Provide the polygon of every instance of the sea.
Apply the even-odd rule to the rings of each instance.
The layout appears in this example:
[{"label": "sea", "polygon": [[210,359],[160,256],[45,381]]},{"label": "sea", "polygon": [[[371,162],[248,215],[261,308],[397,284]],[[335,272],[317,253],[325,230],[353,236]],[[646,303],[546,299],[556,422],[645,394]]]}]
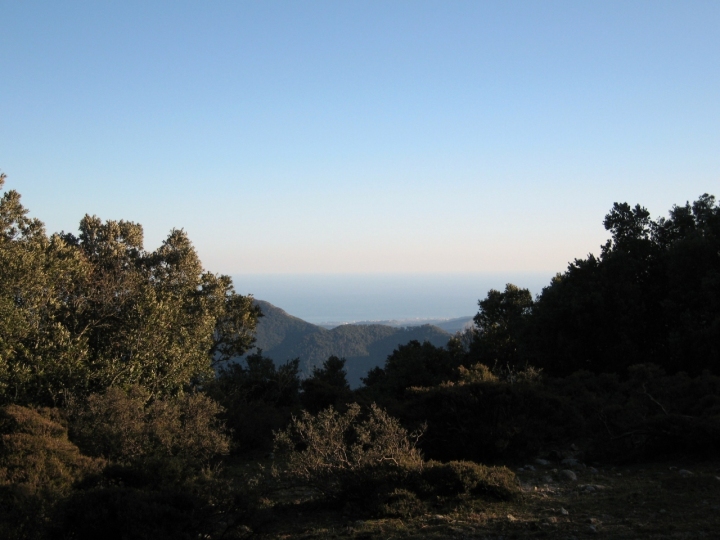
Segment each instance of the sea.
[{"label": "sea", "polygon": [[450,319],[475,315],[478,310],[478,301],[485,298],[490,289],[504,290],[506,284],[511,283],[530,290],[534,296],[549,284],[554,272],[516,272],[511,273],[400,274],[244,274],[232,276],[236,291],[241,294],[251,294],[257,299],[269,302],[290,314],[313,324],[331,326],[362,321],[414,321]]}]

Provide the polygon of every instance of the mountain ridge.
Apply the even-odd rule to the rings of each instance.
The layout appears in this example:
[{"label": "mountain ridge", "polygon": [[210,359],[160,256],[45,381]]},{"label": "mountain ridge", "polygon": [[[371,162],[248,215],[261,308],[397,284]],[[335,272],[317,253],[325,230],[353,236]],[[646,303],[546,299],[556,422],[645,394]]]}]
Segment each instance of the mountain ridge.
[{"label": "mountain ridge", "polygon": [[445,346],[451,337],[450,333],[436,326],[428,325],[405,327],[398,327],[379,324],[345,324],[329,329],[307,322],[266,301],[254,300],[264,316],[259,319],[257,326],[255,347],[279,364],[299,357],[301,370],[305,375],[309,375],[314,367],[320,366],[329,356],[333,355],[345,358],[348,381],[352,387],[359,387],[362,379],[371,368],[384,365],[385,360],[396,348],[413,340],[429,342],[437,346]]}]

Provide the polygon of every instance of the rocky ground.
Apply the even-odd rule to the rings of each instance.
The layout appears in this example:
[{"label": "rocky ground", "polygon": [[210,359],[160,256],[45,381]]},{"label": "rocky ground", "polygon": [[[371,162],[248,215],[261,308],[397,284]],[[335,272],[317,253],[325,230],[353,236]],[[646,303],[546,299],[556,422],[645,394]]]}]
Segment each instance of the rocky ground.
[{"label": "rocky ground", "polygon": [[720,463],[658,463],[620,467],[590,466],[571,459],[553,463],[539,459],[534,462],[515,469],[524,493],[523,499],[517,502],[499,503],[475,499],[460,501],[437,501],[425,515],[406,519],[357,519],[347,511],[330,511],[311,501],[297,501],[277,508],[273,518],[253,532],[256,537],[289,539],[322,538],[372,539],[407,538],[501,540],[517,538],[549,538],[567,540],[593,537],[627,539],[633,538],[668,539],[720,538]]}]

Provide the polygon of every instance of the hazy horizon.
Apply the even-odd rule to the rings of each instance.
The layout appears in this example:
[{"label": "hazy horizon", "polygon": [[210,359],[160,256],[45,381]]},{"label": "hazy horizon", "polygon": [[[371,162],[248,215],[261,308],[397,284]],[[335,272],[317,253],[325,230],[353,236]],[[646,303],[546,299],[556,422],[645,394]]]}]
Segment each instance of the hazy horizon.
[{"label": "hazy horizon", "polygon": [[249,274],[232,276],[237,292],[244,294],[253,294],[256,299],[267,301],[293,315],[313,324],[404,319],[452,318],[475,315],[478,309],[477,302],[484,297],[491,288],[502,290],[508,282],[530,289],[533,295],[538,294],[544,286],[548,285],[554,273],[525,272],[519,273],[387,274]]}]

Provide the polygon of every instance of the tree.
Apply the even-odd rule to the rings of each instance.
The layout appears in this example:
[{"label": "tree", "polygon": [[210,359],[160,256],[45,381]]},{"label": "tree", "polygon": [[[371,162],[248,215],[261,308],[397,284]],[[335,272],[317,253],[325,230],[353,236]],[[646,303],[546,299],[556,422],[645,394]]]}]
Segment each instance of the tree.
[{"label": "tree", "polygon": [[668,218],[650,219],[648,211],[642,207],[616,203],[604,221],[605,228],[611,233],[611,239],[603,246],[599,257],[590,255],[585,259],[576,259],[544,289],[533,307],[525,349],[529,361],[552,374],[565,375],[581,369],[597,372],[625,373],[630,365],[651,362],[660,365],[671,373],[685,371],[698,375],[705,368],[717,373],[720,368],[720,269],[720,212],[712,196],[704,194],[691,205],[673,206]]},{"label": "tree", "polygon": [[533,306],[532,297],[528,289],[522,289],[512,284],[507,284],[504,293],[491,288],[484,300],[479,301],[479,311],[474,318],[476,333],[470,348],[470,355],[473,359],[473,363],[479,362],[493,367],[495,371],[505,371],[514,370],[521,367],[522,359],[520,348],[522,343],[522,334]]},{"label": "tree", "polygon": [[[80,396],[114,387],[142,386],[150,392],[151,397],[181,393],[188,385],[213,377],[212,365],[242,354],[251,346],[259,309],[252,305],[252,298],[235,294],[230,278],[205,272],[185,231],[174,229],[156,252],[144,251],[143,234],[141,225],[125,221],[102,221],[93,215],[82,218],[79,235],[60,233],[48,237],[40,220],[28,218],[17,191],[8,191],[0,201],[0,402],[47,404],[61,403],[71,394]],[[0,188],[4,185],[5,176],[0,176]]]},{"label": "tree", "polygon": [[449,348],[437,347],[426,341],[422,343],[414,339],[408,343],[400,346],[387,357],[384,368],[373,368],[363,380],[366,387],[371,390],[373,394],[391,396],[400,398],[404,396],[408,388],[434,386],[446,381],[455,380],[458,375],[458,370],[464,359],[464,350],[453,345]]},{"label": "tree", "polygon": [[[66,314],[76,308],[75,299],[81,284],[86,278],[90,269],[79,252],[57,235],[48,238],[42,222],[27,217],[28,211],[20,204],[20,194],[15,191],[7,191],[0,201],[0,401],[26,403],[42,395],[42,402],[54,402],[68,385],[80,387],[86,384],[89,373],[87,362],[87,343],[83,335],[72,332],[65,323]],[[0,174],[0,188],[4,186],[5,176]]]},{"label": "tree", "polygon": [[227,425],[231,429],[237,451],[244,452],[260,450],[269,451],[272,447],[273,431],[284,428],[300,407],[299,395],[300,381],[298,376],[299,360],[295,359],[277,368],[272,358],[264,357],[261,350],[246,357],[243,361],[228,363],[220,368],[216,379],[205,384],[205,391],[216,400],[225,410],[223,417]]},{"label": "tree", "polygon": [[301,386],[302,390],[301,401],[304,408],[312,413],[316,413],[323,409],[332,406],[336,408],[341,407],[350,396],[350,387],[347,380],[345,367],[346,359],[331,355],[319,368],[314,366],[311,377],[302,381]]}]

